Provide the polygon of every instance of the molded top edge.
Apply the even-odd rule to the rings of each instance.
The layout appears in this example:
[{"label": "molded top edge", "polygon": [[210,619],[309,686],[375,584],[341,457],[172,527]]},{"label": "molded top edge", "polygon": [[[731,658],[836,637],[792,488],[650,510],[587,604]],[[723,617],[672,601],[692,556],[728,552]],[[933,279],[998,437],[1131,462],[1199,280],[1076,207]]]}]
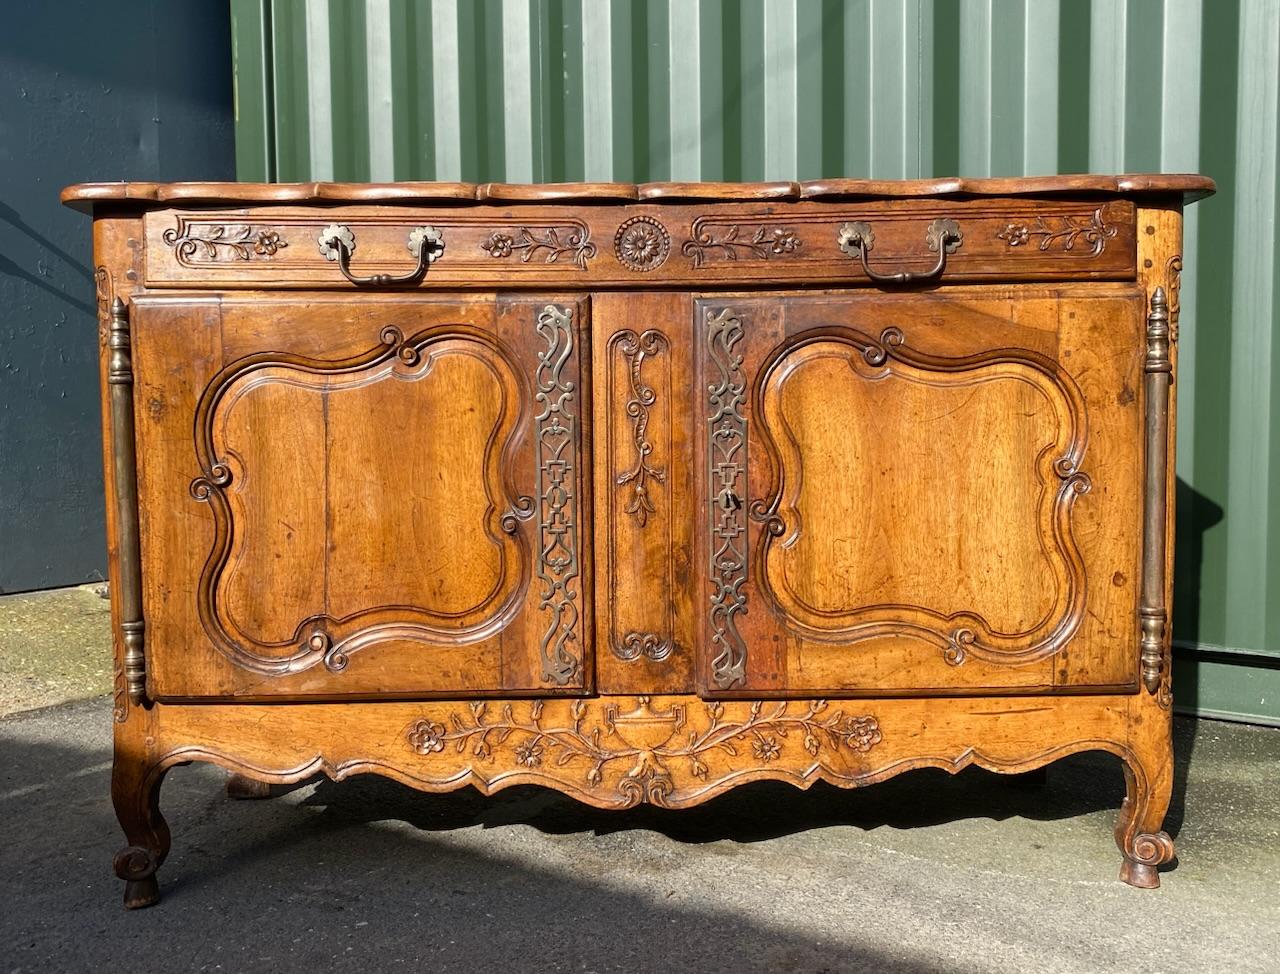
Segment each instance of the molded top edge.
[{"label": "molded top edge", "polygon": [[142,209],[170,205],[248,205],[310,203],[335,204],[600,203],[709,201],[714,202],[784,201],[862,198],[906,198],[948,196],[1013,196],[1092,193],[1121,195],[1154,194],[1180,195],[1187,204],[1215,193],[1214,180],[1196,174],[1129,174],[1125,175],[1068,175],[1004,178],[943,178],[910,180],[825,179],[802,182],[727,183],[720,182],[487,184],[444,182],[359,183],[120,182],[75,184],[61,193],[62,203],[89,213],[99,203],[132,204]]}]

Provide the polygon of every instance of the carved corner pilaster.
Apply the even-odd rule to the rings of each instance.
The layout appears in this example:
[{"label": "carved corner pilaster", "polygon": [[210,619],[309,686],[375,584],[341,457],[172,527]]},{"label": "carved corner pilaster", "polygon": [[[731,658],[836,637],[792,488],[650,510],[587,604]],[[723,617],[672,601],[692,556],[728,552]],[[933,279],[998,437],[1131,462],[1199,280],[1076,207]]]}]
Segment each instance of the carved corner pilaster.
[{"label": "carved corner pilaster", "polygon": [[1165,707],[1171,695],[1162,689],[1167,680],[1168,656],[1167,610],[1165,604],[1167,477],[1170,387],[1172,378],[1172,362],[1170,354],[1170,313],[1165,288],[1157,286],[1151,296],[1146,335],[1147,344],[1144,365],[1146,402],[1145,435],[1146,467],[1145,471],[1141,598],[1139,612],[1141,678],[1144,688]]},{"label": "carved corner pilaster", "polygon": [[[136,444],[134,433],[133,372],[130,324],[127,305],[117,295],[111,302],[107,339],[111,450],[116,504],[116,535],[119,578],[112,587],[113,596],[119,599],[121,661],[125,693],[130,704],[139,705],[145,700],[146,671],[144,625],[142,612],[139,525],[138,518]],[[116,720],[126,719],[127,713],[121,700],[116,706]]]}]

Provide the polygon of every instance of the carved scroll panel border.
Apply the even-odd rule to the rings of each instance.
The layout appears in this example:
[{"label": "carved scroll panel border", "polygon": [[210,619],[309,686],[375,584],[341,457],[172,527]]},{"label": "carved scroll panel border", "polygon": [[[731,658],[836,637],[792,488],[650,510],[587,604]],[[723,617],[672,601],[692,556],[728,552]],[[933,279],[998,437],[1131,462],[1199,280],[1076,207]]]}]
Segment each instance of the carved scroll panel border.
[{"label": "carved scroll panel border", "polygon": [[[521,431],[529,423],[528,393],[518,364],[491,335],[466,324],[444,324],[419,331],[408,338],[394,325],[381,329],[378,344],[362,354],[337,361],[276,352],[263,352],[242,357],[225,366],[205,388],[195,412],[195,453],[201,473],[190,483],[191,498],[209,505],[214,523],[214,538],[200,577],[196,600],[201,626],[219,651],[236,665],[271,677],[300,672],[322,663],[331,672],[343,671],[355,651],[390,639],[459,644],[486,639],[502,629],[520,609],[530,582],[531,548],[519,525],[535,515],[535,498],[520,495],[509,477]],[[430,367],[432,348],[451,341],[474,342],[486,352],[485,364],[492,368],[495,356],[509,373],[510,385],[521,393],[502,404],[502,415],[495,429],[509,428],[496,459],[492,454],[498,436],[491,437],[483,469],[497,478],[496,486],[486,479],[485,489],[500,530],[493,540],[514,549],[502,563],[517,565],[520,575],[508,584],[495,583],[502,601],[477,622],[461,627],[440,626],[441,614],[410,605],[372,607],[337,619],[318,612],[299,621],[290,639],[274,641],[253,638],[233,623],[222,605],[228,569],[235,553],[237,525],[230,493],[238,477],[235,459],[223,449],[218,437],[218,418],[225,404],[267,379],[272,371],[297,373],[290,382],[307,375],[323,380],[370,378],[399,369],[402,378],[420,379]]]},{"label": "carved scroll panel border", "polygon": [[[775,480],[765,495],[748,505],[749,518],[762,526],[757,543],[760,589],[790,629],[810,640],[848,644],[879,637],[896,636],[922,640],[939,648],[946,663],[959,666],[970,656],[994,663],[1017,664],[1040,660],[1060,650],[1077,630],[1085,612],[1086,585],[1084,563],[1071,530],[1071,511],[1076,499],[1090,490],[1090,478],[1081,468],[1088,437],[1085,402],[1079,387],[1055,361],[1031,350],[1007,349],[959,357],[935,356],[910,348],[902,329],[884,328],[878,339],[852,328],[834,325],[807,331],[776,349],[761,366],[753,389],[752,412],[757,419],[758,441],[767,456]],[[944,382],[946,376],[967,377],[967,381],[1027,381],[1045,396],[1058,418],[1059,436],[1040,453],[1035,465],[1044,488],[1037,526],[1040,537],[1051,539],[1051,546],[1043,547],[1053,570],[1056,597],[1053,608],[1031,629],[1016,633],[996,633],[980,615],[966,611],[945,615],[921,605],[880,605],[860,607],[818,625],[784,609],[768,566],[775,544],[786,542],[799,529],[797,506],[801,477],[797,470],[787,477],[780,474],[799,462],[798,446],[784,421],[781,436],[774,432],[768,418],[776,412],[776,379],[794,353],[820,343],[845,345],[863,366],[877,370],[879,377],[915,372],[918,379]],[[992,370],[1011,365],[1028,370],[1042,381],[999,373]]]}]

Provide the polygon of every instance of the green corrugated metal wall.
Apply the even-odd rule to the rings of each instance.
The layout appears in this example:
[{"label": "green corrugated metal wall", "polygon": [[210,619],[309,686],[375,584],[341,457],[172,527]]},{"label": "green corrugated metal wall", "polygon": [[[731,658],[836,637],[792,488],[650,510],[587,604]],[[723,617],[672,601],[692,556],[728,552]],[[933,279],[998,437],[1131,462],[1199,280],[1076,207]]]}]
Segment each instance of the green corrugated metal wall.
[{"label": "green corrugated metal wall", "polygon": [[231,0],[237,84],[237,159],[245,180],[750,180],[854,176],[1007,175],[1094,171],[1202,171],[1218,179],[1219,195],[1188,210],[1181,320],[1178,583],[1175,613],[1180,707],[1280,722],[1280,383],[1276,238],[1280,0],[545,0]]}]

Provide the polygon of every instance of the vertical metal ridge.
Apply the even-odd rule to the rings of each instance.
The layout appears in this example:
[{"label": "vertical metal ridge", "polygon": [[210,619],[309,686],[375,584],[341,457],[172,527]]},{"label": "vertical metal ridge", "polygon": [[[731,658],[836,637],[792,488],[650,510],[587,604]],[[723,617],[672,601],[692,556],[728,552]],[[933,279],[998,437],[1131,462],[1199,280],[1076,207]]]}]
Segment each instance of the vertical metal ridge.
[{"label": "vertical metal ridge", "polygon": [[1280,564],[1269,564],[1269,540],[1276,527],[1269,496],[1269,479],[1280,478],[1280,470],[1273,470],[1273,346],[1277,315],[1275,287],[1278,156],[1277,74],[1280,67],[1280,5],[1273,3],[1242,3],[1238,32],[1238,61],[1253,68],[1238,75],[1232,305],[1233,322],[1229,355],[1228,419],[1226,527],[1225,644],[1234,646],[1266,648],[1268,605],[1267,571],[1280,572]]},{"label": "vertical metal ridge", "polygon": [[136,443],[134,434],[133,373],[128,308],[118,296],[112,301],[107,339],[108,349],[107,383],[109,387],[111,454],[116,506],[116,547],[118,574],[112,595],[118,600],[124,676],[129,703],[140,704],[145,700],[146,665],[145,660],[145,626],[142,613],[139,521],[138,516]]},{"label": "vertical metal ridge", "polygon": [[317,180],[331,180],[335,177],[333,145],[333,114],[329,14],[329,0],[306,0],[305,12],[306,54],[307,66],[306,81],[308,116],[310,178]]},{"label": "vertical metal ridge", "polygon": [[532,41],[529,0],[502,0],[502,81],[503,87],[505,168],[504,179],[509,182],[531,182],[533,178],[533,114],[532,97],[534,89],[531,50]]},{"label": "vertical metal ridge", "polygon": [[1061,12],[1059,0],[1025,0],[1021,62],[1023,98],[1021,125],[1021,173],[1028,175],[1048,175],[1058,172],[1059,34]]},{"label": "vertical metal ridge", "polygon": [[700,0],[668,0],[668,17],[669,123],[670,179],[675,180],[694,181],[702,179],[701,141]]},{"label": "vertical metal ridge", "polygon": [[1091,49],[1089,84],[1090,98],[1089,127],[1089,165],[1092,172],[1124,172],[1127,17],[1126,0],[1092,0],[1090,33]]},{"label": "vertical metal ridge", "polygon": [[587,3],[582,6],[582,51],[583,103],[582,122],[583,132],[584,178],[589,181],[611,181],[614,173],[613,142],[612,29],[610,3]]},{"label": "vertical metal ridge", "polygon": [[431,13],[433,48],[433,103],[434,129],[431,135],[435,149],[435,180],[460,181],[462,175],[459,42],[457,0],[432,0]]},{"label": "vertical metal ridge", "polygon": [[960,7],[960,56],[959,71],[960,95],[959,102],[960,172],[967,176],[986,176],[991,174],[992,105],[991,76],[992,43],[991,32],[992,0],[972,0]]},{"label": "vertical metal ridge", "polygon": [[[1202,57],[1200,24],[1203,14],[1202,0],[1180,0],[1165,7],[1163,24],[1160,103],[1161,130],[1160,163],[1162,170],[1172,172],[1197,172],[1200,166],[1201,98]],[[1199,206],[1186,209],[1183,220],[1183,270],[1179,290],[1177,327],[1179,335],[1179,380],[1175,392],[1178,404],[1177,423],[1178,450],[1176,461],[1180,477],[1190,479],[1195,445],[1195,411],[1192,396],[1196,388],[1195,349],[1196,344],[1197,250]]]},{"label": "vertical metal ridge", "polygon": [[365,0],[365,55],[367,67],[367,106],[369,137],[369,171],[371,181],[391,181],[396,178],[394,125],[391,26],[391,0]]},{"label": "vertical metal ridge", "polygon": [[764,6],[764,179],[769,180],[793,180],[797,178],[797,150],[798,146],[797,109],[798,70],[797,59],[797,0],[773,0]]},{"label": "vertical metal ridge", "polygon": [[828,175],[871,176],[871,170],[873,108],[870,96],[872,63],[871,40],[871,0],[853,0],[843,10],[843,46],[844,56],[843,99],[849,107],[843,139],[842,155],[844,166],[843,173],[828,173]]}]

